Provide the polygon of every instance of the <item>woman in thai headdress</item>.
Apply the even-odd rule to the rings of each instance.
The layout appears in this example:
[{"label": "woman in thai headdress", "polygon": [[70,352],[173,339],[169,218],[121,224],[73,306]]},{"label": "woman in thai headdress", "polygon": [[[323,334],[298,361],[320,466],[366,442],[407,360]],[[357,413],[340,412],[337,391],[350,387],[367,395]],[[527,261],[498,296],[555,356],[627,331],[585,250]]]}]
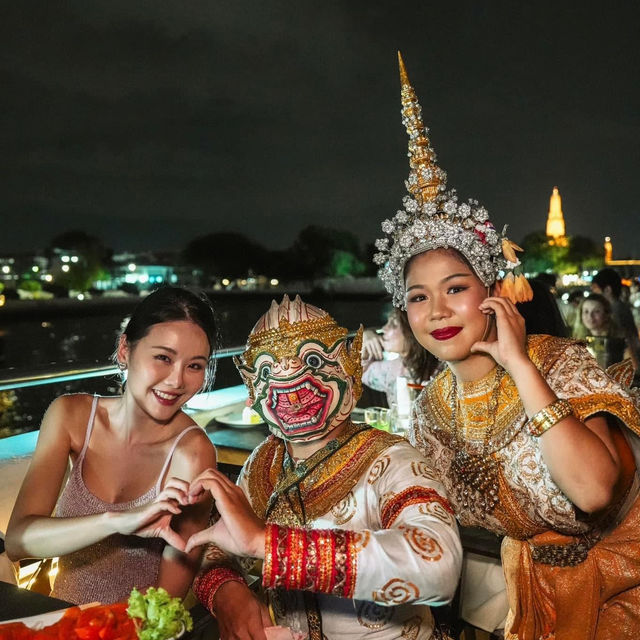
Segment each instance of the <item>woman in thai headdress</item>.
[{"label": "woman in thai headdress", "polygon": [[519,640],[635,638],[640,627],[640,510],[638,477],[631,444],[640,430],[640,415],[627,393],[602,370],[581,345],[571,340],[540,335],[526,335],[524,320],[514,304],[531,296],[526,280],[512,272],[518,266],[517,247],[492,225],[485,209],[475,201],[459,202],[454,191],[446,191],[446,174],[438,167],[421,118],[421,110],[401,60],[403,120],[408,132],[411,168],[403,210],[382,225],[387,237],[377,242],[380,274],[398,307],[405,308],[417,341],[449,366],[426,388],[416,403],[410,437],[439,471],[461,525],[479,526],[505,536],[502,555],[510,607],[505,637]]}]

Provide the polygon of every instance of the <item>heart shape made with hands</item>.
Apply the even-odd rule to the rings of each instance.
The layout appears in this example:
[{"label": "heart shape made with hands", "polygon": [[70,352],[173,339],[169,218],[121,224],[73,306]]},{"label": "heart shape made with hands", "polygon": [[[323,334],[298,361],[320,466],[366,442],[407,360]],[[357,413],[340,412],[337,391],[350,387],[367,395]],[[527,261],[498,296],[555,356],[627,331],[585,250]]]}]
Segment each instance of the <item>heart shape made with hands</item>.
[{"label": "heart shape made with hands", "polygon": [[162,539],[173,547],[184,552],[188,542],[171,526],[174,516],[179,516],[184,508],[202,501],[208,492],[200,485],[196,486],[197,478],[191,483],[176,477],[170,477],[154,501],[136,510],[131,515],[136,519],[131,531],[120,531],[124,533],[134,533],[139,536],[148,538],[155,537]]},{"label": "heart shape made with hands", "polygon": [[179,516],[182,512],[182,508],[195,504],[212,495],[214,503],[221,493],[226,494],[241,490],[225,476],[215,469],[207,469],[190,482],[175,477],[169,478],[153,504],[146,506],[146,518],[141,514],[138,528],[135,534],[145,537],[158,537],[163,539],[170,545],[179,550],[187,553],[197,546],[213,541],[215,528],[217,523],[210,527],[206,527],[195,533],[188,539],[184,539],[171,525],[174,516]]},{"label": "heart shape made with hands", "polygon": [[[146,525],[144,535],[161,537],[176,549],[188,553],[194,548],[209,543],[214,543],[222,549],[235,555],[245,556],[263,553],[264,543],[264,522],[256,516],[241,488],[232,482],[223,474],[215,469],[207,469],[189,483],[173,477],[167,483],[156,501],[157,518]],[[195,504],[204,499],[208,494],[213,498],[220,519],[211,526],[194,533],[185,541],[170,525],[172,517],[180,513],[182,507]]]}]

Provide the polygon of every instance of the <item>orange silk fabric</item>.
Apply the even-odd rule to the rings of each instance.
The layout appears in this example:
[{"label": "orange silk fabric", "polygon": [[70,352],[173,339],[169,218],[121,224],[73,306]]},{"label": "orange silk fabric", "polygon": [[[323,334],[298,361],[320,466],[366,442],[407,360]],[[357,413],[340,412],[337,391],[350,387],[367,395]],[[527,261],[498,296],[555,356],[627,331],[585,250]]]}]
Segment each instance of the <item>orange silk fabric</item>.
[{"label": "orange silk fabric", "polygon": [[[636,499],[628,514],[616,528],[592,548],[584,562],[574,567],[556,567],[533,562],[529,542],[505,538],[502,549],[502,558],[511,610],[506,625],[508,640],[636,640],[640,635],[640,499]],[[563,544],[576,540],[550,531],[531,538],[533,544]]]}]

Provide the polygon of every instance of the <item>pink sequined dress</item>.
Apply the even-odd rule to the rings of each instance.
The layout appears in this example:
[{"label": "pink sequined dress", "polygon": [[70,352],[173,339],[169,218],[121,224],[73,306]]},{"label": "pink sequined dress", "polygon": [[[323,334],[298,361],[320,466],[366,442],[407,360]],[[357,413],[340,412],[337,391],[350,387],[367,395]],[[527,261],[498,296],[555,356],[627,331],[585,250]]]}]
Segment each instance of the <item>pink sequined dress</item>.
[{"label": "pink sequined dress", "polygon": [[[114,534],[85,548],[60,557],[52,596],[73,603],[80,604],[98,601],[106,604],[126,600],[134,586],[141,589],[156,585],[165,541],[158,538],[143,538],[132,535]],[[55,517],[76,517],[111,511],[123,511],[135,508],[152,502],[160,492],[162,481],[178,443],[187,432],[201,427],[194,425],[183,430],[174,441],[154,486],[144,494],[128,502],[116,503],[105,502],[92,494],[86,486],[82,477],[83,463],[92,432],[98,400],[96,395],[93,402],[83,447],[72,469],[66,485],[58,500]]]}]

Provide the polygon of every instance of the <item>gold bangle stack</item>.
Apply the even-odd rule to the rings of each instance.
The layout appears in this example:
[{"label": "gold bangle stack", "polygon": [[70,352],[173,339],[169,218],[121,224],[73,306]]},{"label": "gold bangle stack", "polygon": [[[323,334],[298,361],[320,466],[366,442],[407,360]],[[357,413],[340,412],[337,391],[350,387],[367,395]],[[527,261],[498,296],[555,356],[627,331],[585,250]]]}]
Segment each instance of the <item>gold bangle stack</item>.
[{"label": "gold bangle stack", "polygon": [[569,401],[562,399],[556,400],[539,411],[529,419],[529,431],[534,437],[539,437],[563,419],[573,414],[573,410]]}]

